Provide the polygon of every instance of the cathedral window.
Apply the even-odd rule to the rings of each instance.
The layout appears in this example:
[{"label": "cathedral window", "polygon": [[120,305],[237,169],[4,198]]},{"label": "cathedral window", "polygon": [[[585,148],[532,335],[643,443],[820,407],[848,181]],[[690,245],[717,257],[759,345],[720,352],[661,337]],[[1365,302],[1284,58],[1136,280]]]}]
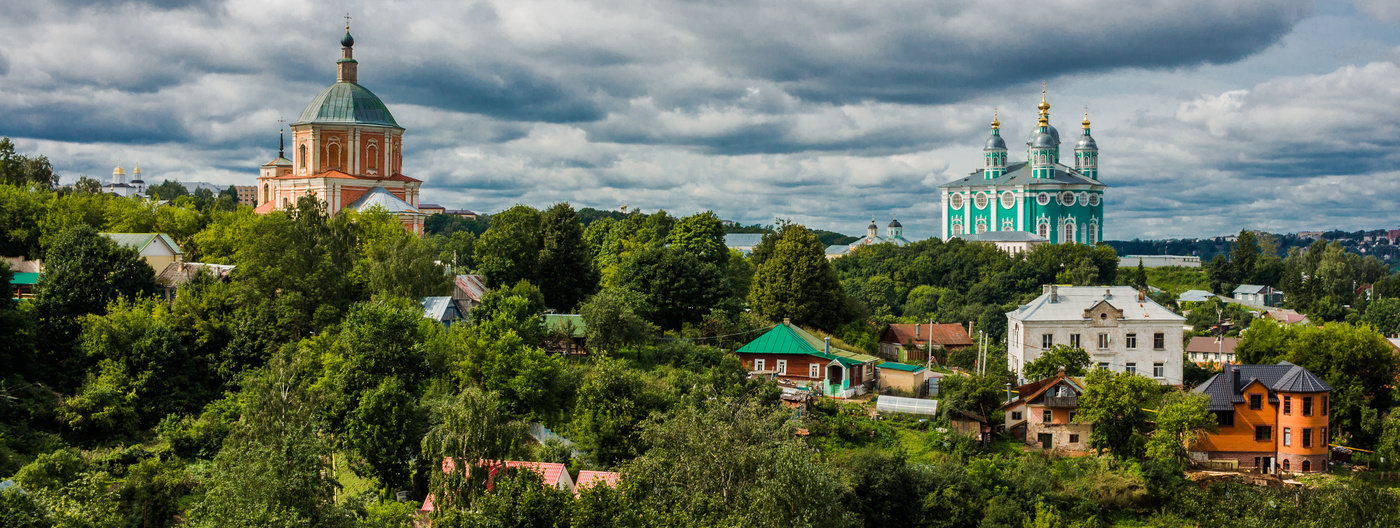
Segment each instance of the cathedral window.
[{"label": "cathedral window", "polygon": [[961,222],[956,221],[952,223],[951,232],[952,236],[959,236],[963,234],[963,227]]},{"label": "cathedral window", "polygon": [[270,195],[270,190],[268,185],[264,183],[263,196],[263,202],[265,203],[271,200]]},{"label": "cathedral window", "polygon": [[1001,195],[1000,199],[1002,207],[1008,209],[1014,207],[1015,203],[1015,196],[1013,192],[1009,191],[1004,191]]},{"label": "cathedral window", "polygon": [[979,234],[983,233],[987,231],[987,222],[985,218],[980,218],[976,221],[974,233]]},{"label": "cathedral window", "polygon": [[1060,204],[1064,206],[1070,206],[1074,205],[1076,198],[1075,194],[1070,191],[1063,191],[1060,196]]},{"label": "cathedral window", "polygon": [[1014,223],[1011,219],[1004,219],[1002,226],[1002,231],[1011,231],[1015,230]]},{"label": "cathedral window", "polygon": [[1096,194],[1091,194],[1089,197],[1089,205],[1094,206],[1098,206],[1101,200],[1100,195]]},{"label": "cathedral window", "polygon": [[367,153],[368,169],[378,169],[378,154],[376,145],[371,144],[367,149]]},{"label": "cathedral window", "polygon": [[305,144],[299,146],[298,158],[299,160],[299,167],[303,169],[307,168],[307,148]]},{"label": "cathedral window", "polygon": [[332,143],[327,148],[328,158],[328,162],[327,166],[330,168],[341,168],[340,157],[341,150],[339,144]]},{"label": "cathedral window", "polygon": [[963,198],[961,194],[954,193],[949,195],[949,203],[951,208],[955,210],[961,209],[963,205]]},{"label": "cathedral window", "polygon": [[1061,243],[1075,242],[1076,226],[1072,221],[1067,221],[1064,226]]},{"label": "cathedral window", "polygon": [[1098,226],[1096,222],[1091,222],[1088,227],[1088,231],[1087,238],[1088,244],[1093,245],[1097,243],[1098,239]]},{"label": "cathedral window", "polygon": [[1039,224],[1037,228],[1037,232],[1038,236],[1048,239],[1049,237],[1049,229],[1048,222],[1042,220]]},{"label": "cathedral window", "polygon": [[976,194],[974,199],[976,207],[979,209],[984,209],[988,206],[989,200],[987,192],[981,192]]},{"label": "cathedral window", "polygon": [[1037,197],[1037,203],[1041,206],[1045,206],[1049,204],[1051,200],[1051,197],[1049,193],[1040,193]]}]

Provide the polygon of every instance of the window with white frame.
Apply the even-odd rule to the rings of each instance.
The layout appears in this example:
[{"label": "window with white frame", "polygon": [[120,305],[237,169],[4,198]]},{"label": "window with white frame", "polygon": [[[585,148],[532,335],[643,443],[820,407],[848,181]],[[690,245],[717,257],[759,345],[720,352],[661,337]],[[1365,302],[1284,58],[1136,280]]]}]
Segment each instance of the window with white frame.
[{"label": "window with white frame", "polygon": [[776,373],[779,375],[787,375],[787,360],[776,360]]},{"label": "window with white frame", "polygon": [[1109,347],[1110,336],[1107,333],[1098,334],[1098,349],[1102,350],[1110,348]]},{"label": "window with white frame", "polygon": [[1054,343],[1053,334],[1042,334],[1042,347],[1047,349],[1052,347]]},{"label": "window with white frame", "polygon": [[765,369],[765,360],[760,358],[754,360],[754,371],[761,371]]},{"label": "window with white frame", "polygon": [[1070,346],[1073,348],[1081,348],[1081,338],[1080,334],[1070,334]]},{"label": "window with white frame", "polygon": [[1131,374],[1136,374],[1136,363],[1132,362],[1128,362],[1125,367],[1125,371]]},{"label": "window with white frame", "polygon": [[809,364],[809,378],[820,378],[820,367],[817,363]]},{"label": "window with white frame", "polygon": [[1137,337],[1135,333],[1130,333],[1125,335],[1125,345],[1127,349],[1131,350],[1137,348]]},{"label": "window with white frame", "polygon": [[1153,378],[1164,378],[1165,368],[1163,362],[1155,362],[1153,366]]}]

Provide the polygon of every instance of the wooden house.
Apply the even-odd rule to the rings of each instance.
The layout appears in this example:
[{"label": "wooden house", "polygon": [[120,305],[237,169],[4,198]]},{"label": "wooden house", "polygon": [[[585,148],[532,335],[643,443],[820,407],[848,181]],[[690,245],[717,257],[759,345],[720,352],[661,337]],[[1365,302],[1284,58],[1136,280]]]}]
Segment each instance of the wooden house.
[{"label": "wooden house", "polygon": [[878,358],[859,352],[833,346],[829,338],[823,339],[786,321],[740,348],[737,352],[751,372],[767,375],[798,385],[820,390],[823,395],[845,398],[865,393],[876,378],[875,364],[879,362]]},{"label": "wooden house", "polygon": [[1074,378],[1067,376],[1062,369],[1057,375],[1021,386],[1016,388],[1017,397],[1001,407],[1005,414],[1006,431],[1030,445],[1037,445],[1044,449],[1063,448],[1073,450],[1088,450],[1092,424],[1078,421],[1078,398],[1083,392],[1083,385]]},{"label": "wooden house", "polygon": [[961,324],[890,324],[883,331],[879,339],[879,347],[880,355],[887,359],[909,363],[925,363],[928,359],[928,352],[932,351],[935,356],[943,357],[946,351],[956,350],[973,346],[973,340]]}]

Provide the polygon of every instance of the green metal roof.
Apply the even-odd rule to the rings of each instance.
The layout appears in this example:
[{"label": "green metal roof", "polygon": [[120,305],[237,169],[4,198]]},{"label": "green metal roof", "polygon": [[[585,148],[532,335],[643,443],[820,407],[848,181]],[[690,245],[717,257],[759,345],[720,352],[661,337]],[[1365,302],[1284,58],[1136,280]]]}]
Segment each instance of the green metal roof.
[{"label": "green metal roof", "polygon": [[40,277],[40,273],[17,272],[13,274],[11,282],[12,285],[36,285]]},{"label": "green metal roof", "polygon": [[888,369],[909,372],[919,372],[925,370],[925,367],[920,365],[912,365],[893,362],[885,362],[877,365],[878,368],[883,369]]},{"label": "green metal roof", "polygon": [[316,124],[352,124],[383,126],[403,129],[396,122],[384,103],[373,93],[356,83],[344,82],[337,82],[324,90],[311,101],[297,120],[291,125]]},{"label": "green metal roof", "polygon": [[824,340],[798,327],[785,324],[775,327],[739,349],[738,353],[794,354],[815,356],[830,360],[836,360],[847,366],[876,362],[879,358],[856,352],[832,347],[829,353],[824,352],[825,346]]},{"label": "green metal roof", "polygon": [[554,331],[558,330],[567,331],[574,337],[586,337],[586,325],[582,315],[548,314],[543,316],[546,331]]}]

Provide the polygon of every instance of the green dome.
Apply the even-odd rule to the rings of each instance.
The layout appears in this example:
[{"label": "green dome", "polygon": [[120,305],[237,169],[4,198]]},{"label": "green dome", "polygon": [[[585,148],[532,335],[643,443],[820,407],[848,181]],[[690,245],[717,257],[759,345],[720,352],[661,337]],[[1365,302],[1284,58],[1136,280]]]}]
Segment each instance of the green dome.
[{"label": "green dome", "polygon": [[403,129],[396,122],[388,109],[378,97],[365,88],[355,83],[345,82],[337,82],[321,92],[311,101],[293,125],[314,124],[349,124],[383,126]]}]

